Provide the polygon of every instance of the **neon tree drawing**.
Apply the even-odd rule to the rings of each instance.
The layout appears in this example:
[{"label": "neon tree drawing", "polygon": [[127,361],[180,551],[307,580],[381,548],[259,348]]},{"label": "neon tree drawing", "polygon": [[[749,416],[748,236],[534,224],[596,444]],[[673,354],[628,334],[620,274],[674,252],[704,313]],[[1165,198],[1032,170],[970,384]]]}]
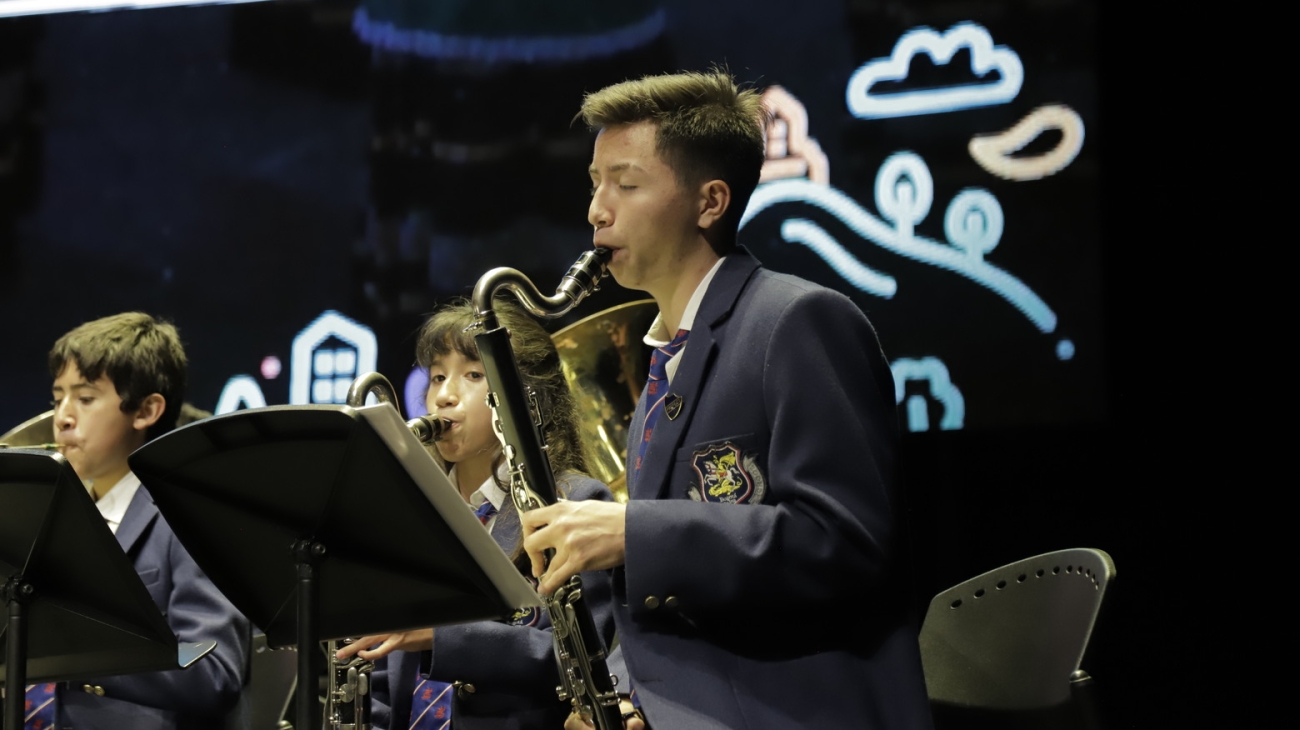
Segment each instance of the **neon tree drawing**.
[{"label": "neon tree drawing", "polygon": [[[933,180],[921,156],[904,150],[887,157],[877,174],[874,196],[882,217],[873,216],[854,200],[833,187],[811,183],[804,179],[787,179],[759,185],[741,218],[741,228],[766,208],[784,202],[802,202],[822,208],[859,235],[889,251],[960,274],[998,294],[1028,318],[1043,333],[1055,331],[1057,319],[1051,308],[1032,290],[1012,274],[985,261],[983,257],[999,243],[1005,222],[1000,204],[992,194],[980,188],[966,188],[951,200],[943,220],[948,245],[915,233],[915,226],[926,217],[933,201]],[[809,221],[794,219],[781,228],[784,239],[809,246],[849,283],[870,294],[890,298],[898,287],[892,278],[868,268],[825,231]]]},{"label": "neon tree drawing", "polygon": [[[995,46],[987,30],[974,22],[965,22],[953,26],[942,35],[927,27],[914,28],[900,37],[889,57],[873,59],[856,70],[849,80],[846,93],[848,108],[855,116],[866,119],[895,117],[946,112],[1005,103],[1015,98],[1023,82],[1023,67],[1018,55],[1007,46]],[[942,88],[872,94],[872,88],[881,81],[901,81],[907,77],[911,60],[917,53],[926,53],[938,65],[948,64],[961,48],[971,49],[971,73],[979,78],[996,69],[1000,78],[994,82],[967,84]]]}]

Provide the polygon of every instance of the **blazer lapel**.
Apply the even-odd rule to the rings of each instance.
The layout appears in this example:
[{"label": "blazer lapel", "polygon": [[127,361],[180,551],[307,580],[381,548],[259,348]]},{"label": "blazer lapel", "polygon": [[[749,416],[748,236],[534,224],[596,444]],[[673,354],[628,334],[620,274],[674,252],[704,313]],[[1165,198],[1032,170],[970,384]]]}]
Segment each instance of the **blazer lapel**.
[{"label": "blazer lapel", "polygon": [[511,555],[518,544],[521,534],[521,529],[520,519],[512,498],[507,494],[492,524],[491,534],[494,539],[507,555]]},{"label": "blazer lapel", "polygon": [[[714,276],[697,312],[681,361],[673,377],[665,403],[680,397],[680,409],[672,419],[668,412],[660,413],[655,426],[655,436],[647,449],[642,468],[629,492],[631,498],[655,499],[664,497],[668,487],[667,478],[681,443],[695,412],[703,384],[712,367],[717,351],[715,328],[730,314],[741,291],[758,266],[757,261],[742,246],[739,252],[728,256]],[[644,420],[645,397],[644,393],[636,413],[628,450],[630,459],[634,459],[634,446],[643,436],[641,424]]]},{"label": "blazer lapel", "polygon": [[125,552],[129,554],[136,543],[159,514],[158,510],[151,496],[142,484],[137,490],[116,532],[115,537]]}]

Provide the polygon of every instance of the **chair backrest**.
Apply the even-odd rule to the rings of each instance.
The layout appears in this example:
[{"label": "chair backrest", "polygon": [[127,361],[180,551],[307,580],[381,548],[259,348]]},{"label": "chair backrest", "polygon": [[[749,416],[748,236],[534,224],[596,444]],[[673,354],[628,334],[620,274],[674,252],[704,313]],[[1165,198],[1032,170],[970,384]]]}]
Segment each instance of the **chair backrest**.
[{"label": "chair backrest", "polygon": [[931,701],[969,707],[1010,710],[1051,707],[1069,700],[1072,675],[1079,667],[1106,589],[1116,572],[1110,556],[1101,550],[1081,548],[1059,551],[1031,557],[979,575],[937,595],[930,603],[919,637],[926,682]]}]

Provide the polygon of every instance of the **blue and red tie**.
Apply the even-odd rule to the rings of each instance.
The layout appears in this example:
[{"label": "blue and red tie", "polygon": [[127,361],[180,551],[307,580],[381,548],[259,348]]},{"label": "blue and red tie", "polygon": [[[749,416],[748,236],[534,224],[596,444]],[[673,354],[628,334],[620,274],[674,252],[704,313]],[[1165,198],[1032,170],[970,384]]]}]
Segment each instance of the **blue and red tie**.
[{"label": "blue and red tie", "polygon": [[491,518],[497,514],[497,509],[490,501],[485,499],[474,512],[476,516],[485,527]]},{"label": "blue and red tie", "polygon": [[425,679],[417,673],[417,685],[413,693],[409,726],[409,730],[444,730],[449,727],[451,715],[451,684]]},{"label": "blue and red tie", "polygon": [[634,465],[633,480],[630,484],[635,484],[635,480],[639,473],[655,424],[664,408],[664,401],[668,394],[669,383],[666,372],[667,363],[685,346],[690,330],[680,329],[670,343],[665,346],[656,348],[651,357],[646,389],[647,407],[643,425],[643,435],[638,448],[638,454]]},{"label": "blue and red tie", "polygon": [[56,713],[55,700],[56,683],[46,683],[42,684],[30,685],[26,688],[23,730],[47,730],[55,727],[55,717]]}]

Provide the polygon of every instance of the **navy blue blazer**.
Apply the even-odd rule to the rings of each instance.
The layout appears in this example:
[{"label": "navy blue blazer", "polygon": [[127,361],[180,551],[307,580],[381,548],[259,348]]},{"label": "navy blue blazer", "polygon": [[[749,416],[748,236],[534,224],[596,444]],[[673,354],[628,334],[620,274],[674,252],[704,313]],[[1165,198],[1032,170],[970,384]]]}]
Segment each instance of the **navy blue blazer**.
[{"label": "navy blue blazer", "polygon": [[[626,563],[614,571],[615,615],[623,658],[650,723],[661,728],[867,728],[875,730],[927,729],[931,725],[915,629],[898,564],[894,482],[897,424],[892,374],[869,321],[846,296],[801,279],[766,271],[743,249],[723,260],[702,301],[631,494],[626,520]],[[646,403],[643,393],[629,434],[629,473],[640,441]]]},{"label": "navy blue blazer", "polygon": [[[139,486],[116,532],[117,539],[180,642],[216,640],[216,649],[186,669],[108,677],[61,684],[58,693],[59,725],[77,730],[215,730],[239,723],[240,699],[248,674],[251,633],[250,623],[216,588],[177,539],[144,486]],[[84,692],[84,685],[103,688],[103,696]]]},{"label": "navy blue blazer", "polygon": [[[458,730],[511,730],[527,728],[561,728],[568,715],[568,704],[559,701],[555,691],[559,681],[549,620],[544,609],[536,608],[534,613],[516,618],[517,625],[488,621],[435,628],[432,652],[395,652],[377,661],[372,677],[372,725],[378,729],[406,730],[417,673],[442,682],[462,682],[474,686],[474,692],[456,692],[452,704],[452,727]],[[609,571],[583,572],[584,594],[607,646],[612,642],[614,629]],[[492,525],[492,536],[507,554],[512,554],[521,537],[520,518],[511,500],[507,498]],[[560,489],[570,500],[595,499],[612,502],[613,496],[606,485],[588,476],[568,476],[560,479]]]}]

